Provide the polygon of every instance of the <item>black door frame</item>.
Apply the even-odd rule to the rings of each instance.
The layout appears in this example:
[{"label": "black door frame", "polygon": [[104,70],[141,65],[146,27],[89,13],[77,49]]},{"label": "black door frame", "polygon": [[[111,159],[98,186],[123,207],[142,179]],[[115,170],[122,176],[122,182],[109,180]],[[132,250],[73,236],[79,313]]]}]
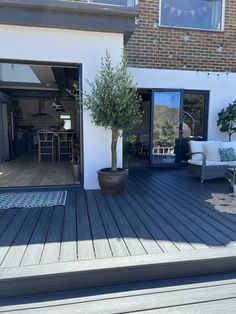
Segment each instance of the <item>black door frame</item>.
[{"label": "black door frame", "polygon": [[[169,167],[177,168],[181,167],[181,145],[183,129],[183,107],[184,95],[185,93],[198,94],[203,94],[205,99],[204,104],[204,119],[203,124],[204,128],[203,133],[203,139],[205,140],[207,139],[208,129],[209,102],[210,91],[205,90],[180,89],[168,88],[158,88],[156,89],[152,89],[151,103],[150,118],[150,141],[149,164],[150,168],[171,168]],[[154,112],[154,93],[157,92],[166,92],[164,91],[171,92],[180,92],[180,96],[179,119],[179,133],[176,150],[176,156],[174,164],[152,164],[152,152],[153,134]]]}]

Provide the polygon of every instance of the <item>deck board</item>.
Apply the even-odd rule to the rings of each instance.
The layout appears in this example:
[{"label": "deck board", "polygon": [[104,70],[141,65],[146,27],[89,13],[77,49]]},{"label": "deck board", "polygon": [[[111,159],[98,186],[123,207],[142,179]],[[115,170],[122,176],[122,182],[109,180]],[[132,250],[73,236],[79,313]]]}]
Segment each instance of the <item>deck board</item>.
[{"label": "deck board", "polygon": [[127,220],[117,203],[113,198],[106,198],[107,203],[109,206],[113,216],[116,221],[116,222],[119,227],[119,229],[131,255],[139,255],[146,254],[146,252],[143,246],[137,236],[132,227]]},{"label": "deck board", "polygon": [[41,216],[40,216],[36,227],[30,241],[24,254],[24,256],[21,263],[22,266],[39,264],[41,259],[42,253],[46,239],[46,238],[51,220],[52,219],[53,207],[49,207],[51,208],[43,208]]},{"label": "deck board", "polygon": [[109,208],[100,192],[101,191],[95,191],[94,195],[97,202],[100,213],[103,220],[104,226],[106,230],[107,235],[109,239],[110,244],[114,257],[124,256],[128,256],[129,254],[128,250],[119,230],[109,209]]},{"label": "deck board", "polygon": [[0,309],[0,313],[13,313],[17,312],[24,313],[59,313],[89,313],[98,314],[102,313],[106,314],[125,313],[224,313],[235,313],[236,309],[236,280],[235,274],[231,274],[228,278],[223,275],[203,276],[182,279],[166,280],[124,285],[97,288],[62,292],[50,294],[20,297],[16,298],[6,298],[1,301],[3,305]]},{"label": "deck board", "polygon": [[96,257],[99,258],[109,258],[113,256],[107,236],[102,219],[101,218],[97,204],[94,196],[93,191],[87,191],[85,192],[87,201],[89,214],[92,233],[95,252]]},{"label": "deck board", "polygon": [[[219,228],[220,230],[217,229],[218,221],[212,221],[207,214],[203,213],[200,209],[196,208],[194,204],[191,203],[191,197],[186,202],[186,198],[183,196],[179,193],[177,194],[174,187],[168,185],[168,190],[163,181],[155,183],[153,179],[152,184],[154,187],[149,186],[149,193],[152,198],[158,198],[157,194],[160,194],[160,199],[162,198],[166,200],[170,205],[170,206],[178,208],[186,216],[190,218],[193,222],[198,222],[199,226],[207,232],[211,234],[220,244],[225,245],[231,242],[232,239],[227,236],[223,233],[224,228],[220,224]],[[154,197],[153,193],[157,188],[158,185],[158,191]],[[179,202],[180,198],[180,194],[181,196],[181,202]],[[217,213],[214,214],[217,215]]]},{"label": "deck board", "polygon": [[228,183],[223,180],[214,182],[210,181],[200,185],[199,180],[188,177],[185,169],[174,170],[132,169],[130,173],[128,186],[124,194],[116,198],[102,196],[100,191],[85,191],[81,188],[68,192],[66,207],[61,206],[37,209],[12,209],[0,211],[0,268],[67,262],[140,256],[168,253],[180,253],[203,250],[207,252],[213,248],[235,248],[236,242],[236,216],[216,211],[206,200],[213,193],[229,193]]},{"label": "deck board", "polygon": [[77,260],[77,241],[76,220],[77,222],[76,211],[75,192],[70,191],[68,196],[68,200],[65,207],[65,212],[63,228],[62,239],[61,247],[60,260],[64,262]]},{"label": "deck board", "polygon": [[88,214],[88,210],[85,196],[85,192],[81,189],[77,195],[76,203],[77,207],[77,239],[78,255],[78,259],[80,260],[93,259],[95,258],[95,254],[92,235],[91,232],[90,223]]},{"label": "deck board", "polygon": [[[164,215],[167,211],[173,215],[174,215],[175,219],[172,223],[176,224],[176,220],[180,220],[180,226],[176,226],[177,230],[182,229],[181,225],[187,226],[187,228],[191,228],[191,232],[197,235],[198,239],[197,244],[199,240],[213,246],[216,245],[221,245],[221,242],[218,241],[212,236],[208,233],[208,226],[204,222],[205,230],[203,227],[203,221],[194,213],[189,212],[188,207],[186,212],[184,209],[185,208],[179,198],[176,200],[172,201],[173,194],[172,190],[168,193],[166,188],[162,188],[161,182],[159,182],[158,187],[158,194],[153,192],[157,187],[157,185],[153,187],[149,187],[147,193],[151,197],[149,198],[150,202],[154,207],[158,205],[157,211],[161,210],[160,206],[165,208]],[[155,183],[153,178],[152,185]]]},{"label": "deck board", "polygon": [[37,224],[40,215],[42,211],[42,208],[36,208],[32,210],[31,210],[24,223],[18,233],[7,254],[2,263],[3,268],[4,267],[14,267],[19,266],[23,257],[25,251],[30,240],[36,224]]},{"label": "deck board", "polygon": [[[218,214],[216,212],[212,212],[211,210],[207,211],[207,205],[202,212],[202,206],[195,201],[193,201],[191,194],[187,195],[189,196],[181,195],[181,206],[188,209],[188,212],[192,213],[198,216],[201,220],[201,226],[205,225],[207,230],[209,231],[211,230],[214,235],[222,244],[230,242],[232,240],[236,240],[235,236],[235,232],[223,225],[220,218],[218,218]],[[167,187],[167,183],[163,182],[157,183],[160,189],[163,184],[164,188],[163,189],[167,199],[169,200],[171,195],[172,200],[177,202],[179,200],[179,196],[176,191],[176,184],[170,185],[172,184],[168,183],[168,190]],[[181,192],[177,189],[178,193]],[[189,194],[191,191],[189,189]]]},{"label": "deck board", "polygon": [[17,213],[0,238],[0,263],[1,265],[5,257],[16,237],[18,232],[26,219],[30,212],[29,208],[24,210],[19,209]]},{"label": "deck board", "polygon": [[40,263],[44,264],[47,263],[54,263],[59,261],[60,259],[60,251],[62,235],[62,231],[64,218],[64,207],[60,206],[55,206],[54,209],[53,215],[51,219],[51,223],[48,232],[43,251],[42,256]]},{"label": "deck board", "polygon": [[[209,215],[209,216],[218,221],[222,224],[231,229],[234,231],[235,226],[236,218],[234,215],[228,215],[229,217],[219,212],[216,214],[211,205],[207,203],[204,201],[212,197],[211,196],[210,194],[212,194],[205,190],[207,190],[208,186],[204,187],[204,189],[201,189],[201,194],[202,198],[199,198],[199,193],[195,191],[194,186],[190,185],[188,186],[184,186],[180,181],[176,187],[177,182],[172,177],[170,181],[169,179],[169,175],[166,179],[166,183],[170,185],[170,186],[174,184],[175,186],[176,191],[180,192],[188,198],[189,197],[189,193],[191,193],[191,200],[193,205],[200,210],[203,211]],[[180,190],[181,186],[185,189]],[[230,192],[229,191],[228,187],[226,192]],[[211,191],[216,194],[216,189],[215,191]]]}]

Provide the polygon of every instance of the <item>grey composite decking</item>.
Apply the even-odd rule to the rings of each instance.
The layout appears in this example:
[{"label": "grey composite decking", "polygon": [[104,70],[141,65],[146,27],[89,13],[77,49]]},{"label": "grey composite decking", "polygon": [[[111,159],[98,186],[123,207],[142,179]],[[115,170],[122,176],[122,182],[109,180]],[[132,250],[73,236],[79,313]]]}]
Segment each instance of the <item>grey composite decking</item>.
[{"label": "grey composite decking", "polygon": [[187,278],[138,283],[134,284],[113,286],[98,288],[80,290],[61,292],[41,295],[7,298],[0,300],[0,313],[51,313],[55,314],[60,313],[106,314],[125,313],[190,313],[236,313],[236,273],[221,275],[192,277]]},{"label": "grey composite decking", "polygon": [[[113,270],[120,265],[123,269],[126,265],[137,269],[135,273],[130,270],[123,271],[123,275],[132,281],[137,275],[139,265],[150,264],[151,268],[146,273],[146,279],[152,279],[153,264],[158,265],[159,269],[156,273],[156,277],[173,276],[191,275],[191,269],[200,272],[213,271],[216,264],[215,271],[234,271],[236,256],[236,215],[218,212],[205,201],[211,197],[211,192],[228,193],[229,189],[227,181],[222,180],[207,182],[202,185],[198,180],[188,177],[185,170],[166,170],[139,169],[130,171],[129,183],[125,194],[116,198],[103,197],[99,191],[85,191],[80,188],[68,191],[68,199],[65,207],[21,209],[0,210],[0,279],[5,282],[18,278],[30,276],[35,279],[37,275],[50,274],[64,272],[69,276],[70,271],[83,271],[84,277],[90,266],[93,271],[93,277],[87,278],[88,286],[103,278],[103,284],[111,284],[111,273],[104,275],[96,273],[96,269],[106,268],[110,266]],[[83,285],[82,275],[78,278],[70,278],[71,285]],[[38,280],[38,288],[48,285],[51,279],[45,276],[41,284]],[[112,276],[118,281],[122,279],[121,270]],[[185,263],[181,271],[173,263]],[[207,258],[212,260],[203,267],[203,260]],[[0,296],[8,291],[0,287]]]}]

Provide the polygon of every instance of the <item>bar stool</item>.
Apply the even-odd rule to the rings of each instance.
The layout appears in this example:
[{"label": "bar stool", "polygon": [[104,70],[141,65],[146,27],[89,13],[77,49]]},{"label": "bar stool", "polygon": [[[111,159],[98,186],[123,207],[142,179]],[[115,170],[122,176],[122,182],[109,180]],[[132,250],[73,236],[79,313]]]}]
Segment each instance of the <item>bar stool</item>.
[{"label": "bar stool", "polygon": [[54,162],[54,137],[55,137],[53,132],[37,132],[38,142],[38,161],[41,162],[42,158],[43,155],[51,156],[51,161]]},{"label": "bar stool", "polygon": [[57,133],[58,141],[58,162],[62,161],[61,160],[61,156],[65,155],[68,156],[68,160],[72,160],[73,152],[73,143],[72,139],[74,135],[74,133],[70,132],[59,132]]}]

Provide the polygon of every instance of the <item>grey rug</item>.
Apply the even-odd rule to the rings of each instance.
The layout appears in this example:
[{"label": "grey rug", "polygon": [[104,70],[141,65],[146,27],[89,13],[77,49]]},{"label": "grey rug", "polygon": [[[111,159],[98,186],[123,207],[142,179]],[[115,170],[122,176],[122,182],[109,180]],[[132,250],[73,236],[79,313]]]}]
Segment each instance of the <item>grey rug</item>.
[{"label": "grey rug", "polygon": [[214,206],[215,209],[221,212],[236,214],[236,198],[234,195],[234,194],[213,193],[212,194],[212,198],[208,200],[205,200],[209,203]]},{"label": "grey rug", "polygon": [[44,207],[48,207],[61,205],[65,205],[67,196],[67,191],[47,191],[45,192],[26,192],[20,193],[22,192],[14,193],[0,193],[0,209],[19,208],[25,208]]}]

